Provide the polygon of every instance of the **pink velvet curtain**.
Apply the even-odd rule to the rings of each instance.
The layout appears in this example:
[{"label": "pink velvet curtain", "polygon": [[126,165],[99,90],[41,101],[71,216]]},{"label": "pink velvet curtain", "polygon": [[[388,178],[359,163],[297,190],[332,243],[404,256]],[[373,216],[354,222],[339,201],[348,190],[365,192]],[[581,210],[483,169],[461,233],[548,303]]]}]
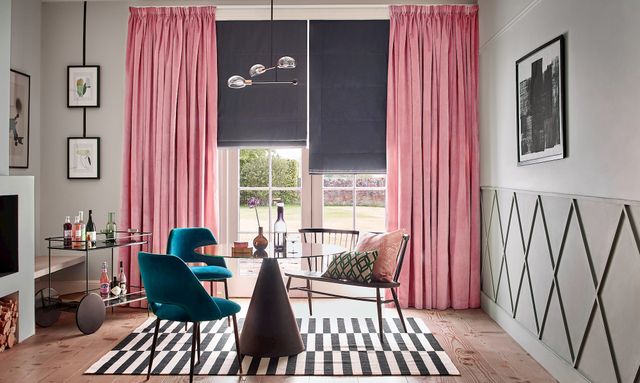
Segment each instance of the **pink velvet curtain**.
[{"label": "pink velvet curtain", "polygon": [[387,187],[388,230],[405,229],[412,237],[401,274],[400,303],[404,307],[445,309],[451,307],[460,309],[480,307],[480,253],[478,124],[477,117],[478,37],[477,6],[390,6],[390,39],[388,85],[387,138]]},{"label": "pink velvet curtain", "polygon": [[[164,253],[169,232],[173,227],[208,227],[217,235],[217,71],[215,7],[164,7],[131,8],[130,13],[126,57],[126,85],[122,196],[120,229],[134,228],[154,233],[149,251]],[[136,248],[122,252],[131,285],[140,285]]]}]

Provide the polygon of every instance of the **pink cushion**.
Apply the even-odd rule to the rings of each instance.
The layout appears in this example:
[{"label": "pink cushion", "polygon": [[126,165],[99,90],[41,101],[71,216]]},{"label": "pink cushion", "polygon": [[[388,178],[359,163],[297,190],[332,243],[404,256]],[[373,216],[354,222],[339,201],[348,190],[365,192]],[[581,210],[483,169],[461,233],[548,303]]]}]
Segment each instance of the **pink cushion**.
[{"label": "pink cushion", "polygon": [[396,268],[396,258],[402,242],[403,234],[402,230],[395,231],[381,234],[367,233],[361,236],[355,248],[356,252],[363,252],[376,250],[378,253],[378,257],[374,263],[372,281],[385,282],[392,282],[394,273]]}]

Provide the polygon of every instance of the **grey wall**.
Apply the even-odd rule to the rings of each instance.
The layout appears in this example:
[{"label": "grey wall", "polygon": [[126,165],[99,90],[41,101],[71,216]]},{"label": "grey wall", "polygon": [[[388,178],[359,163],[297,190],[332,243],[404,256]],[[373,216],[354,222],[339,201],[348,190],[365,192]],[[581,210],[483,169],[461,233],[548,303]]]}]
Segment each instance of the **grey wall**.
[{"label": "grey wall", "polygon": [[[533,355],[561,381],[573,381],[582,375],[594,381],[608,382],[637,380],[640,351],[628,341],[638,338],[637,327],[629,326],[640,316],[640,306],[632,298],[640,289],[635,281],[640,270],[637,229],[630,219],[638,215],[636,202],[625,208],[625,200],[640,200],[640,178],[636,176],[640,159],[637,103],[640,97],[640,50],[628,46],[640,33],[636,17],[640,12],[640,2],[633,0],[600,1],[596,0],[480,0],[480,122],[481,184],[489,189],[483,191],[483,307]],[[560,34],[566,37],[566,84],[568,157],[562,160],[521,167],[516,166],[516,129],[515,62],[530,51]],[[554,274],[552,263],[557,263],[565,227],[568,236],[557,276],[564,305],[560,305],[556,290],[548,297]],[[583,215],[584,227],[581,232],[575,215],[568,221],[570,206],[579,208]],[[539,210],[533,223],[536,200],[543,204],[548,233],[544,231]],[[522,274],[527,249],[530,273]],[[512,209],[513,189],[517,189],[517,208]],[[592,326],[584,329],[593,307]],[[613,200],[584,198],[580,196],[608,197]],[[589,267],[588,257],[594,258],[594,272]],[[608,258],[610,262],[607,277],[603,270]],[[492,203],[493,188],[497,188],[496,203]],[[545,310],[548,322],[542,326]],[[618,231],[618,219],[623,221]]]},{"label": "grey wall", "polygon": [[[34,176],[35,186],[35,210],[36,216],[40,216],[40,150],[41,142],[40,138],[41,126],[41,44],[41,0],[13,0],[11,12],[11,53],[10,58],[11,68],[30,75],[29,155],[29,169],[10,169],[10,175],[29,175]],[[35,221],[35,238],[40,238],[39,220]]]},{"label": "grey wall", "polygon": [[[640,154],[637,148],[640,137],[637,117],[637,101],[640,95],[640,49],[630,49],[628,43],[640,36],[640,25],[635,18],[640,12],[640,2],[633,0],[602,1],[598,0],[480,0],[480,27],[481,32],[480,79],[481,171],[481,184],[486,185],[640,200],[640,177],[635,177]],[[536,47],[561,34],[566,34],[567,126],[568,158],[540,165],[516,167],[515,84],[515,61]]]},{"label": "grey wall", "polygon": [[[44,235],[60,235],[65,215],[76,216],[79,210],[94,210],[94,219],[99,229],[103,228],[109,211],[118,212],[120,203],[122,126],[123,122],[125,45],[128,12],[127,5],[123,3],[89,2],[87,14],[87,40],[86,63],[101,65],[100,91],[101,95],[101,108],[87,109],[87,136],[97,136],[101,138],[101,180],[68,180],[66,172],[67,137],[82,136],[82,110],[66,108],[66,77],[67,65],[82,65],[82,18],[83,6],[81,2],[63,3],[42,3],[42,119],[46,124],[42,136],[41,159],[42,164],[41,181],[43,202],[40,212],[41,230]],[[96,279],[99,274],[100,254],[96,253],[90,264],[91,275]],[[46,254],[44,241],[40,241],[38,247],[41,254]]]},{"label": "grey wall", "polygon": [[8,125],[9,117],[9,104],[10,54],[11,32],[11,0],[0,0],[0,176],[9,174],[9,129]]}]

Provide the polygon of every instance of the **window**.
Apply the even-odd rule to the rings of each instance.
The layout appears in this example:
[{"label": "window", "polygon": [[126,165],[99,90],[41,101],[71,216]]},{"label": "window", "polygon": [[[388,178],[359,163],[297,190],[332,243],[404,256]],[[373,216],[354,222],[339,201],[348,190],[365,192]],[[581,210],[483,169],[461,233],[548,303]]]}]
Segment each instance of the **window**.
[{"label": "window", "polygon": [[385,202],[386,176],[379,174],[366,174],[352,175],[323,175],[323,227],[358,230],[362,232],[385,230]]},{"label": "window", "polygon": [[302,219],[301,199],[302,187],[301,161],[302,149],[239,149],[239,215],[237,240],[246,241],[252,241],[257,232],[256,213],[246,205],[249,198],[256,197],[261,201],[257,209],[260,223],[264,230],[264,235],[272,242],[271,231],[277,215],[273,200],[282,199],[285,204],[285,220],[288,232],[295,233],[301,227]]}]

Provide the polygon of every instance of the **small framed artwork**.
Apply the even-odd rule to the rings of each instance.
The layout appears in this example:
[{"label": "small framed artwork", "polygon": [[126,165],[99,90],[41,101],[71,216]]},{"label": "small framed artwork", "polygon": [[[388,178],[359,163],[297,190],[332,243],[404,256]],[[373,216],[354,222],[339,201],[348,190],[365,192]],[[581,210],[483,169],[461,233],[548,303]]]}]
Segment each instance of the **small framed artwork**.
[{"label": "small framed artwork", "polygon": [[91,66],[67,66],[67,82],[68,86],[67,93],[67,105],[69,108],[82,107],[99,107],[100,97],[100,66],[95,65]]},{"label": "small framed artwork", "polygon": [[29,168],[29,143],[30,139],[29,132],[30,106],[30,75],[13,70],[10,71],[10,104],[9,108],[10,112],[9,119],[9,155],[11,168]]},{"label": "small framed artwork", "polygon": [[517,136],[517,150],[519,166],[565,158],[565,100],[564,41],[564,36],[561,35],[534,50],[523,57],[516,62]]},{"label": "small framed artwork", "polygon": [[100,137],[68,137],[67,146],[67,179],[100,179]]}]

